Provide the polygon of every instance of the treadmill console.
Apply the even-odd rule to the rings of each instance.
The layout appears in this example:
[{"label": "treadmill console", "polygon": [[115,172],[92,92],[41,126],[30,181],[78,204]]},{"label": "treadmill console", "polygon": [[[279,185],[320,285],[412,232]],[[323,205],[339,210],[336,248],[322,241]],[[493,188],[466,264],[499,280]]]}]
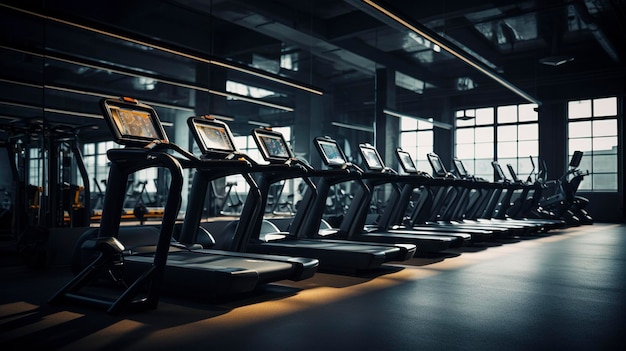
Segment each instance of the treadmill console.
[{"label": "treadmill console", "polygon": [[511,164],[510,163],[506,165],[511,176],[514,182],[518,183],[521,182]]},{"label": "treadmill console", "polygon": [[385,165],[376,148],[368,143],[363,144],[359,144],[359,149],[362,157],[368,170],[381,171],[385,169]]},{"label": "treadmill console", "polygon": [[417,174],[419,173],[417,169],[410,154],[400,148],[399,148],[397,149],[396,150],[396,154],[399,162],[401,166],[404,171],[405,172],[409,174]]},{"label": "treadmill console", "polygon": [[505,175],[500,165],[497,161],[492,161],[491,163],[495,173],[495,181],[498,182],[507,182],[508,180]]},{"label": "treadmill console", "polygon": [[455,169],[458,176],[463,179],[468,178],[470,177],[462,161],[459,159],[455,157],[453,160],[453,164]]},{"label": "treadmill console", "polygon": [[143,147],[155,141],[168,143],[168,138],[164,130],[155,110],[151,107],[145,104],[140,103],[135,99],[125,97],[117,99],[102,99],[100,103],[104,118],[106,123],[114,137],[114,141],[121,145],[137,147]]},{"label": "treadmill console", "polygon": [[314,143],[322,158],[326,166],[331,167],[343,167],[348,163],[345,155],[339,146],[336,141],[328,137],[317,137],[314,139]]},{"label": "treadmill console", "polygon": [[228,125],[209,116],[203,116],[201,117],[190,117],[187,121],[190,130],[203,156],[213,158],[219,157],[223,158],[237,151],[234,145],[234,139]]},{"label": "treadmill console", "polygon": [[435,177],[439,177],[444,178],[449,177],[449,174],[446,169],[443,163],[437,154],[433,153],[428,153],[427,156],[429,162],[433,170],[433,176]]},{"label": "treadmill console", "polygon": [[253,138],[261,154],[265,160],[271,163],[284,163],[291,159],[294,159],[295,157],[290,147],[281,133],[265,128],[255,128],[252,132]]}]

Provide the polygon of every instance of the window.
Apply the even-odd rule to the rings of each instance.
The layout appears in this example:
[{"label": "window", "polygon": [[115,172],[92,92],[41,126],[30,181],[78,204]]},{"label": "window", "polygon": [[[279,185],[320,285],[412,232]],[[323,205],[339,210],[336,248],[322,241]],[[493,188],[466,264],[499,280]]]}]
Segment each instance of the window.
[{"label": "window", "polygon": [[478,109],[470,109],[456,112],[456,157],[462,161],[466,167],[468,172],[478,177],[481,177],[489,180],[493,179],[493,172],[491,162],[494,158],[494,108],[490,107]]},{"label": "window", "polygon": [[583,171],[587,170],[591,173],[583,179],[579,189],[593,191],[618,191],[618,157],[617,148],[618,144],[617,103],[617,97],[572,101],[568,101],[568,154],[570,159],[575,151],[582,151],[584,154],[579,168]]},{"label": "window", "polygon": [[433,128],[432,124],[420,121],[416,119],[407,117],[400,117],[400,147],[405,151],[411,154],[418,170],[431,173],[431,167],[427,159],[427,154],[433,151]]},{"label": "window", "polygon": [[470,173],[482,178],[493,180],[493,169],[490,161],[497,160],[505,170],[507,164],[511,164],[518,175],[523,177],[533,171],[530,156],[536,158],[538,154],[538,117],[535,104],[521,104],[456,111],[456,157],[462,160]]}]

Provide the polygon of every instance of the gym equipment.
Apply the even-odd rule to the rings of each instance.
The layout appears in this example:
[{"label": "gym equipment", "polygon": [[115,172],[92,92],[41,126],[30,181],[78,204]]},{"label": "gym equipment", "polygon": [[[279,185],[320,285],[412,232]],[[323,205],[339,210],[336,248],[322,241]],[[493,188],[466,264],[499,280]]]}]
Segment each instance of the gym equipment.
[{"label": "gym equipment", "polygon": [[[309,178],[316,175],[316,171],[302,161],[295,158],[290,148],[281,134],[270,129],[257,128],[252,131],[252,135],[262,155],[268,164],[257,164],[246,155],[234,149],[229,130],[220,134],[220,139],[227,138],[225,144],[230,145],[228,157],[245,159],[250,164],[250,168],[241,172],[250,174],[244,178],[250,186],[250,192],[246,198],[245,209],[261,208],[249,216],[242,216],[239,221],[233,221],[224,228],[225,236],[250,237],[250,241],[241,241],[234,244],[240,251],[280,255],[292,255],[319,259],[319,269],[340,273],[347,272],[351,273],[380,268],[385,262],[406,260],[414,255],[415,245],[377,245],[361,242],[341,240],[333,240],[302,237],[301,232],[303,220],[308,213],[306,206],[299,206],[288,232],[282,232],[269,221],[264,219],[265,209],[268,199],[271,184],[288,179],[301,178],[314,188]],[[224,158],[224,153],[217,153],[198,144],[203,152],[203,158],[220,160]],[[208,133],[193,130],[203,126],[198,123],[207,119],[195,119],[196,123],[189,123],[194,135],[205,135]],[[197,190],[199,185],[194,185]],[[321,222],[321,217],[316,219]]]},{"label": "gym equipment", "polygon": [[[539,200],[539,205],[546,210],[554,213],[556,217],[565,220],[569,225],[588,224],[593,224],[593,218],[589,215],[585,209],[589,201],[586,198],[576,195],[579,186],[586,175],[590,175],[588,171],[584,172],[578,168],[583,156],[583,151],[575,151],[572,156],[566,170],[562,176],[555,180],[547,181],[545,175],[540,181],[543,185],[540,199]],[[544,163],[543,168],[545,173],[546,168]]]},{"label": "gym equipment", "polygon": [[[262,284],[285,279],[304,279],[313,275],[317,268],[318,261],[313,259],[256,255],[207,249],[198,244],[183,244],[172,239],[181,200],[183,182],[183,164],[187,167],[196,167],[204,172],[232,166],[233,162],[204,162],[174,143],[170,143],[155,110],[151,107],[134,99],[125,97],[118,99],[103,99],[100,104],[105,119],[116,142],[125,148],[107,150],[107,156],[111,162],[100,227],[89,230],[77,242],[73,265],[74,269],[85,267],[50,299],[50,303],[55,304],[65,301],[73,301],[103,307],[113,315],[129,309],[156,309],[162,289],[182,294],[207,297],[222,294],[250,292]],[[159,167],[169,172],[170,182],[162,220],[159,226],[144,226],[120,227],[120,214],[123,208],[125,189],[129,175],[147,167]],[[94,296],[92,284],[108,277],[113,291],[100,287]],[[85,265],[82,259],[84,254],[93,253],[97,257]],[[210,235],[196,227],[193,232]],[[244,163],[235,159],[233,163]]]},{"label": "gym equipment", "polygon": [[[413,230],[409,228],[390,228],[366,224],[373,191],[377,186],[391,184],[395,194],[398,186],[404,182],[423,182],[429,180],[422,177],[404,177],[385,167],[382,163],[377,152],[369,154],[376,149],[368,149],[366,152],[368,172],[349,162],[338,143],[332,138],[326,136],[315,138],[314,143],[321,156],[324,163],[329,169],[349,169],[353,171],[342,177],[322,177],[316,185],[320,194],[316,207],[318,212],[324,206],[323,202],[328,193],[331,186],[349,181],[358,186],[352,202],[339,226],[334,230],[337,237],[343,237],[353,240],[372,242],[403,243],[414,244],[418,249],[416,255],[422,255],[445,250],[451,247],[461,246],[465,244],[464,239],[470,239],[469,234],[465,237]],[[385,208],[383,215],[393,208],[391,200]],[[359,148],[366,147],[366,144],[361,144]],[[312,224],[305,227],[311,228]],[[324,230],[328,233],[329,229]]]}]

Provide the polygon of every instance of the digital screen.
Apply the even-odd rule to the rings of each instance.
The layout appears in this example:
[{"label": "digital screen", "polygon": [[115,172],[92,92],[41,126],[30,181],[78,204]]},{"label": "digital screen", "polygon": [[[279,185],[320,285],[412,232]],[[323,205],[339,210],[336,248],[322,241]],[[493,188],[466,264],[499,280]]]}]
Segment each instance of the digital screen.
[{"label": "digital screen", "polygon": [[437,155],[429,154],[428,157],[434,172],[437,175],[444,175],[447,173],[446,172],[445,168],[441,162],[441,161]]},{"label": "digital screen", "polygon": [[343,155],[337,144],[333,142],[318,140],[318,143],[323,154],[323,157],[328,165],[342,165],[346,163]]},{"label": "digital screen", "polygon": [[397,152],[403,169],[408,173],[416,173],[417,169],[409,153],[407,152],[398,150]]},{"label": "digital screen", "polygon": [[456,169],[459,174],[459,176],[466,176],[467,174],[467,172],[461,160],[457,159],[453,159],[454,163]]},{"label": "digital screen", "polygon": [[136,137],[144,139],[159,140],[163,139],[163,138],[154,126],[150,113],[146,111],[127,109],[114,106],[110,106],[110,111],[115,125],[119,132],[119,134],[125,137]]},{"label": "digital screen", "polygon": [[368,168],[373,169],[382,169],[385,167],[384,166],[381,159],[380,159],[376,150],[368,147],[361,147],[361,151],[366,164]]},{"label": "digital screen", "polygon": [[194,122],[195,128],[206,150],[213,150],[234,151],[234,147],[228,132],[225,127],[202,123]]},{"label": "digital screen", "polygon": [[280,136],[268,135],[259,135],[259,138],[263,146],[269,157],[274,158],[284,158],[286,159],[290,157],[290,154],[283,140]]}]

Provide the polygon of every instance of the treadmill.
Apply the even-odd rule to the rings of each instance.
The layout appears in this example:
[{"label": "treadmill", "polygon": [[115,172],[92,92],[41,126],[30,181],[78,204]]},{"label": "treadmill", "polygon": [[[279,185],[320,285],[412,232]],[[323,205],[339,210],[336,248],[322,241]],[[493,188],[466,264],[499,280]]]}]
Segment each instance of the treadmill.
[{"label": "treadmill", "polygon": [[[79,269],[74,278],[54,295],[49,302],[53,304],[69,301],[85,303],[104,308],[113,315],[134,308],[156,309],[162,289],[179,293],[213,298],[217,295],[250,292],[262,284],[286,279],[299,280],[311,277],[316,271],[319,263],[317,259],[253,254],[208,249],[199,244],[176,242],[172,238],[181,202],[181,194],[183,183],[183,167],[211,170],[241,167],[245,162],[240,160],[204,161],[169,141],[155,110],[151,107],[131,98],[124,97],[119,99],[102,99],[100,104],[104,118],[113,135],[115,142],[126,147],[108,150],[107,155],[111,163],[100,226],[89,230],[78,240],[73,261],[73,269]],[[124,189],[130,174],[151,167],[158,167],[169,171],[170,183],[163,218],[159,226],[120,226],[120,217],[123,207],[125,193]],[[103,279],[112,280],[111,286],[119,289],[102,289],[94,293],[93,284]],[[94,258],[84,264],[83,255]],[[205,245],[211,246],[212,240],[207,239]],[[189,208],[188,213],[193,212],[194,208]]]},{"label": "treadmill", "polygon": [[[371,230],[381,231],[402,232],[408,231],[425,235],[437,237],[452,237],[454,240],[450,247],[460,247],[478,241],[476,236],[486,234],[482,231],[473,231],[474,237],[472,237],[472,230],[459,231],[443,230],[426,226],[420,227],[403,224],[402,219],[407,208],[412,194],[416,188],[422,188],[438,184],[442,181],[433,178],[429,175],[423,172],[419,172],[413,165],[411,170],[408,165],[405,170],[410,172],[405,175],[401,175],[385,166],[385,163],[375,147],[367,143],[359,144],[359,150],[369,172],[367,173],[373,177],[377,174],[391,173],[396,175],[394,179],[389,180],[372,178],[368,184],[372,187],[389,183],[393,185],[391,194],[387,201],[388,204],[375,225],[370,225]],[[399,220],[394,222],[394,218]]]},{"label": "treadmill", "polygon": [[[357,166],[348,162],[343,151],[335,140],[326,136],[315,138],[314,143],[326,166],[330,171],[338,169],[352,170],[343,176],[321,176],[317,183],[318,195],[311,213],[315,213],[314,218],[323,213],[327,197],[332,186],[349,181],[359,186],[350,206],[346,212],[344,218],[338,228],[324,228],[320,231],[320,235],[344,238],[352,240],[371,242],[408,243],[416,245],[418,249],[416,255],[439,252],[455,246],[460,246],[464,244],[462,238],[446,235],[439,235],[425,231],[421,232],[408,229],[404,230],[388,230],[365,226],[365,224],[371,199],[371,187],[377,184],[382,184],[388,182],[397,182],[398,178],[396,172],[364,172]],[[309,230],[308,235],[315,235],[315,223],[311,222],[304,226]]]},{"label": "treadmill", "polygon": [[[416,249],[414,245],[402,244],[373,244],[354,241],[305,238],[298,232],[302,225],[294,223],[287,232],[283,232],[264,218],[264,209],[268,199],[270,184],[287,179],[300,178],[310,183],[309,177],[315,174],[315,170],[302,161],[295,158],[290,147],[286,142],[282,134],[271,129],[258,128],[251,131],[262,155],[269,164],[259,164],[235,149],[232,139],[227,142],[232,148],[231,153],[235,158],[244,158],[251,168],[241,170],[242,174],[251,173],[244,177],[250,186],[250,193],[246,198],[244,208],[259,208],[255,212],[245,219],[233,221],[224,228],[223,236],[238,236],[248,238],[239,242],[238,250],[252,253],[276,255],[286,255],[319,259],[319,270],[335,272],[348,272],[352,273],[380,268],[384,263],[410,259],[414,254]],[[225,156],[206,149],[199,145],[205,159],[218,159]],[[293,220],[300,223],[309,210],[304,206],[299,206]],[[196,129],[201,125],[197,123],[188,123],[194,135],[201,134]],[[228,132],[221,135],[229,140],[232,135]]]},{"label": "treadmill", "polygon": [[[433,169],[432,182],[428,185],[420,188],[411,214],[403,221],[404,225],[417,229],[426,229],[454,233],[459,232],[472,235],[472,242],[485,241],[494,239],[508,233],[508,229],[496,228],[452,221],[449,216],[453,213],[461,213],[461,217],[468,209],[468,204],[462,200],[462,192],[467,190],[466,180],[458,179],[448,172],[436,154],[428,153],[428,159]],[[398,148],[396,154],[404,171],[410,174],[416,172],[416,168],[409,154]],[[410,195],[405,193],[402,204],[406,206],[407,199]]]},{"label": "treadmill", "polygon": [[[468,179],[458,178],[448,172],[438,155],[430,152],[427,156],[436,177],[443,179],[451,176],[449,188],[439,188],[438,200],[445,210],[435,213],[431,220],[435,225],[457,228],[472,228],[492,231],[497,239],[524,234],[531,228],[527,225],[516,223],[503,223],[498,220],[493,220],[493,216],[501,200],[499,196],[507,185],[489,182],[472,181]],[[478,195],[479,199],[474,201],[474,206],[481,208],[477,213],[470,205],[470,197]],[[440,210],[436,207],[435,211]]]}]

